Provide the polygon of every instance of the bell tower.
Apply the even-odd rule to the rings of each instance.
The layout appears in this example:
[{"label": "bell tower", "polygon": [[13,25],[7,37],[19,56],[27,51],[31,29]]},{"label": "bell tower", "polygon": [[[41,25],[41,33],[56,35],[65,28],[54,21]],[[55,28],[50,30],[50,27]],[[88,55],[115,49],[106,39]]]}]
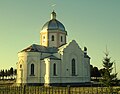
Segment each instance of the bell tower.
[{"label": "bell tower", "polygon": [[64,44],[66,44],[66,40],[67,32],[65,29],[64,25],[56,19],[56,13],[54,11],[51,13],[51,17],[50,21],[49,21],[44,24],[40,33],[40,45],[48,47],[59,47]]}]

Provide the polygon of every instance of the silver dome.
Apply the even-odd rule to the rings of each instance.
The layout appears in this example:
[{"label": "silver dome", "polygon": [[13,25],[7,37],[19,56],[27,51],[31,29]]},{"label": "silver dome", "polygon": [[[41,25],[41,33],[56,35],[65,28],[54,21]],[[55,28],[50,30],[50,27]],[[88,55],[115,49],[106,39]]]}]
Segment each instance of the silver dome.
[{"label": "silver dome", "polygon": [[56,13],[53,11],[51,14],[51,20],[44,24],[43,28],[42,26],[42,31],[43,29],[54,30],[58,30],[65,31],[65,28],[63,24],[57,20],[56,19]]},{"label": "silver dome", "polygon": [[53,19],[44,24],[44,27],[43,25],[42,30],[45,29],[52,30],[56,30],[57,29],[58,30],[65,31],[65,28],[63,24],[57,20],[55,19]]}]

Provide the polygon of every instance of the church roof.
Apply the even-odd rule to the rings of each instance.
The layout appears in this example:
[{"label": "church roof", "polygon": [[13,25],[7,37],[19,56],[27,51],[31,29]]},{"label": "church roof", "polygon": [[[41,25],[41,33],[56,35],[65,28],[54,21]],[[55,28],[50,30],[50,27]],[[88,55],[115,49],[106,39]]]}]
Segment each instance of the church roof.
[{"label": "church roof", "polygon": [[39,45],[34,44],[22,50],[21,52],[25,51],[26,52],[38,52],[51,53],[57,53],[58,49],[57,47],[47,47]]},{"label": "church roof", "polygon": [[[40,52],[45,53],[49,53],[52,55],[50,55],[46,57],[40,59],[42,60],[46,58],[57,60],[60,60],[60,58],[58,58],[53,55],[52,54],[56,53],[63,52],[64,50],[65,49],[72,43],[74,42],[75,43],[78,45],[76,42],[76,41],[74,40],[70,41],[70,42],[66,44],[61,46],[62,47],[57,48],[59,47],[47,47],[40,45],[34,44],[26,48],[19,52]],[[84,58],[89,58],[90,60],[90,57],[86,54],[84,54]],[[78,46],[78,47],[79,47],[80,46]],[[81,48],[80,47],[80,49],[81,49]],[[83,51],[83,53],[84,53],[84,52]]]},{"label": "church roof", "polygon": [[52,30],[56,30],[57,29],[63,31],[65,31],[65,28],[63,24],[57,20],[55,19],[53,19],[47,22],[43,25],[42,30],[45,29]]},{"label": "church roof", "polygon": [[71,40],[70,42],[66,43],[67,44],[60,46],[62,47],[57,48],[60,50],[58,51],[62,51],[66,48],[72,43],[76,43],[78,46],[79,48],[79,46],[76,42],[75,40]]},{"label": "church roof", "polygon": [[64,32],[65,31],[66,33],[64,25],[60,22],[61,21],[56,20],[56,13],[53,11],[51,14],[51,20],[47,22],[43,25],[42,30],[46,29],[51,30],[60,30]]},{"label": "church roof", "polygon": [[52,59],[55,60],[60,60],[62,59],[55,57],[57,56],[51,55],[43,58],[40,59],[42,60],[46,58]]}]

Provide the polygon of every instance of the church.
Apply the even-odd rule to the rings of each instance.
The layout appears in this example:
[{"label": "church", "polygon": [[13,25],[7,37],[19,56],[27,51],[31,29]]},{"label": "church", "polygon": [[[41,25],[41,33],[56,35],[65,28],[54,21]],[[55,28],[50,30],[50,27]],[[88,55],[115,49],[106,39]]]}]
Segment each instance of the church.
[{"label": "church", "polygon": [[85,46],[83,50],[82,50],[75,40],[71,40],[70,42],[67,42],[67,32],[64,25],[59,21],[56,18],[56,13],[53,11],[51,14],[51,19],[43,25],[43,26],[40,32],[40,44],[33,44],[19,52],[18,53],[17,71],[16,84],[38,85],[51,86],[55,85],[60,86],[70,85],[77,86],[81,84],[90,83],[90,58],[87,53],[87,49]]}]

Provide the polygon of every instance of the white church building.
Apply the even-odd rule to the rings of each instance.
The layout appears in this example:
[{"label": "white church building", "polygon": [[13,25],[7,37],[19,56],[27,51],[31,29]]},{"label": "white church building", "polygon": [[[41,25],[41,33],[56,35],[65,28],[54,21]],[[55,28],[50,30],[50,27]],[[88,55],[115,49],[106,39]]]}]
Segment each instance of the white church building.
[{"label": "white church building", "polygon": [[18,84],[39,85],[48,85],[46,86],[53,85],[72,85],[74,86],[82,84],[89,83],[90,81],[90,58],[87,54],[87,49],[85,46],[83,51],[74,39],[73,40],[67,43],[66,39],[67,35],[67,32],[64,26],[61,22],[56,19],[56,13],[53,11],[51,14],[51,19],[43,25],[42,29],[40,32],[40,45],[34,44],[24,49],[18,53],[17,71],[17,75],[16,82]]}]

